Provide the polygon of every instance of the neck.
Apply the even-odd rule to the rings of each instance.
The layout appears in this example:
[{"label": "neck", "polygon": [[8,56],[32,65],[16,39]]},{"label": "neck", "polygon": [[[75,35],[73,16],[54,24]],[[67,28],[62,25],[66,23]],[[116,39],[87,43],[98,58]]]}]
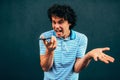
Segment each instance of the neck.
[{"label": "neck", "polygon": [[70,30],[68,30],[63,38],[65,39],[66,38],[70,36]]}]

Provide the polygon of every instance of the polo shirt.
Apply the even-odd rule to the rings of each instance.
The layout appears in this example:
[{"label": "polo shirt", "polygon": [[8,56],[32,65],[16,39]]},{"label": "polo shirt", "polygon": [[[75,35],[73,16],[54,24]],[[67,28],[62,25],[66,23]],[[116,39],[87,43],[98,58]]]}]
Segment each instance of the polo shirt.
[{"label": "polo shirt", "polygon": [[[50,31],[45,32],[40,35],[41,38],[42,34],[45,38],[53,36],[55,36],[57,40],[57,46],[55,50],[54,49],[53,65],[49,71],[45,72],[44,73],[44,80],[78,80],[79,74],[80,73],[75,73],[73,69],[75,62],[76,58],[82,58],[85,54],[87,46],[88,39],[87,38],[84,34],[78,32],[73,30],[71,30],[70,36],[64,39],[62,38],[57,38],[56,36],[56,32],[55,34],[54,30],[50,30]],[[44,55],[45,54],[45,50],[46,50],[45,46],[42,40],[39,40],[40,54],[40,55]],[[50,41],[49,39],[48,41]]]}]

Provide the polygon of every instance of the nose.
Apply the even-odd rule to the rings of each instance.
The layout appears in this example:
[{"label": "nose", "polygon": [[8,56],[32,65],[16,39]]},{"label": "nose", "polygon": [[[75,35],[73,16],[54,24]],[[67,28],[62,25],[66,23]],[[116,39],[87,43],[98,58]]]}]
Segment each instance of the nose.
[{"label": "nose", "polygon": [[55,24],[54,26],[55,28],[59,28],[61,26],[59,24]]}]

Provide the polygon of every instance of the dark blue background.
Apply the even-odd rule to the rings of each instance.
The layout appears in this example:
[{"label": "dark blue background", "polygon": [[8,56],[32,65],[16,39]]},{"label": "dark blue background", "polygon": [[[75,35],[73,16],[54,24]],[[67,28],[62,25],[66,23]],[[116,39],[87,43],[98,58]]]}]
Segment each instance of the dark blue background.
[{"label": "dark blue background", "polygon": [[79,32],[83,33],[87,36],[89,41],[88,44],[87,52],[92,49],[98,47],[104,47],[108,46],[112,49],[106,53],[112,56],[116,59],[114,63],[111,63],[107,65],[99,61],[98,62],[92,61],[89,66],[80,73],[80,80],[120,80],[120,46],[120,1],[118,0],[0,0],[0,80],[42,80],[43,78],[43,72],[39,64],[40,63],[39,58],[39,51],[38,38],[41,33],[48,30],[52,29],[49,20],[47,16],[47,10],[52,4],[56,3],[65,4],[69,4],[75,11],[78,17],[77,24],[74,29],[75,30]]}]

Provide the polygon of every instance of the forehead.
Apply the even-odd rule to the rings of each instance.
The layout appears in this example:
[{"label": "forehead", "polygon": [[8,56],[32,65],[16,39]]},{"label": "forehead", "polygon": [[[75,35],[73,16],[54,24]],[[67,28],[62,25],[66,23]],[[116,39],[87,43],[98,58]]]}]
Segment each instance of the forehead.
[{"label": "forehead", "polygon": [[52,16],[51,20],[52,18],[52,21],[62,21],[60,20],[64,21],[66,19],[55,16]]}]

